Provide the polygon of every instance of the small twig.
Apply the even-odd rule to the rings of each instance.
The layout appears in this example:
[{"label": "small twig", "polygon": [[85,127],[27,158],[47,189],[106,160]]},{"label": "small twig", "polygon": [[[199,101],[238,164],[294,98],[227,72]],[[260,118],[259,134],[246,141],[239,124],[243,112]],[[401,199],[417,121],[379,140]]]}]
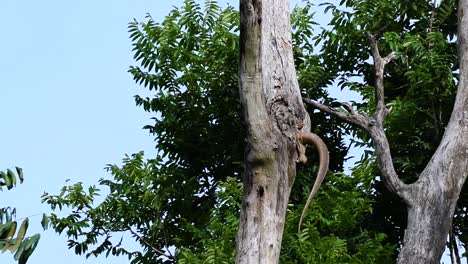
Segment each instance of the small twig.
[{"label": "small twig", "polygon": [[130,228],[131,227],[128,227],[128,231],[129,231],[141,241],[146,245],[152,249],[152,250],[158,254],[168,258],[171,259],[175,259],[175,257],[171,255],[169,255],[162,251],[156,248],[149,243],[141,236]]},{"label": "small twig", "polygon": [[36,213],[38,214],[34,214],[32,215],[19,218],[16,218],[17,223],[18,222],[27,218],[30,218],[43,215],[42,213]]}]

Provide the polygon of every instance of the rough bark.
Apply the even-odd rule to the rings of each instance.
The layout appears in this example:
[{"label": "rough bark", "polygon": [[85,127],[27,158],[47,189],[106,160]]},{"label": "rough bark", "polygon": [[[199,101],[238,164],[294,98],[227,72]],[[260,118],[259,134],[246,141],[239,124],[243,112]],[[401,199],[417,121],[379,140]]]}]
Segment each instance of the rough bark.
[{"label": "rough bark", "polygon": [[247,130],[247,146],[245,156],[244,189],[237,241],[236,263],[278,263],[287,204],[296,172],[296,163],[298,156],[296,134],[301,127],[304,132],[310,129],[309,118],[304,108],[301,98],[294,66],[289,16],[289,5],[287,0],[240,0],[241,23],[240,36],[240,91],[244,114],[244,119]]},{"label": "rough bark", "polygon": [[454,108],[451,117],[440,144],[436,151],[416,182],[411,184],[404,184],[399,178],[394,169],[389,145],[383,127],[383,121],[388,112],[385,106],[383,80],[384,67],[393,57],[392,53],[384,58],[380,56],[376,40],[373,35],[368,35],[375,67],[376,112],[370,117],[363,113],[356,112],[345,102],[342,106],[347,112],[342,112],[324,105],[312,100],[304,100],[314,107],[335,116],[368,132],[372,138],[378,163],[384,182],[389,190],[401,197],[406,202],[408,213],[408,219],[403,244],[398,259],[397,264],[434,264],[439,262],[444,250],[455,207],[462,187],[468,175],[468,0],[460,0],[458,6],[458,41],[460,72],[460,76]]}]

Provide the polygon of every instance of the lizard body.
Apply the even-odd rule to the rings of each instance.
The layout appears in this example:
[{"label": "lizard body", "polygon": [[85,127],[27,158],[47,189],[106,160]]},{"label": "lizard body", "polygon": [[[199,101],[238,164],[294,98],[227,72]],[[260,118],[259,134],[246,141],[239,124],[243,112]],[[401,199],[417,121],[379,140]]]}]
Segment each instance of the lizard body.
[{"label": "lizard body", "polygon": [[320,137],[313,133],[301,132],[297,132],[297,139],[299,144],[300,156],[299,160],[305,163],[307,159],[305,156],[305,147],[301,144],[311,144],[316,146],[319,156],[319,160],[320,164],[316,179],[312,188],[312,190],[307,200],[299,221],[298,232],[300,233],[302,222],[307,210],[318,191],[320,186],[324,179],[327,173],[329,164],[329,156],[328,149],[326,145]]}]

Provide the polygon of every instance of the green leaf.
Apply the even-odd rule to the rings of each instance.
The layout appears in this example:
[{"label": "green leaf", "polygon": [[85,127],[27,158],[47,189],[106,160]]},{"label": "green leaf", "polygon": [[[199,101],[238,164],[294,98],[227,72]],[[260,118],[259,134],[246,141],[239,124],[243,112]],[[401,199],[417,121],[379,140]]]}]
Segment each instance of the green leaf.
[{"label": "green leaf", "polygon": [[41,225],[44,230],[48,229],[48,228],[50,221],[49,217],[44,213],[42,217],[41,224]]},{"label": "green leaf", "polygon": [[7,172],[8,176],[10,179],[11,183],[11,187],[17,186],[16,185],[16,177],[14,173],[11,169],[8,169]]},{"label": "green leaf", "polygon": [[26,264],[26,262],[37,246],[40,239],[40,234],[36,234],[33,236],[25,239],[21,244],[14,256],[15,260],[18,260],[18,264]]},{"label": "green leaf", "polygon": [[11,227],[10,225],[10,229],[6,237],[6,239],[8,239],[13,238],[13,237],[15,234],[17,226],[17,222],[16,221],[14,221],[10,223],[12,223]]},{"label": "green leaf", "polygon": [[12,187],[12,183],[11,180],[8,174],[4,172],[0,172],[0,174],[2,177],[4,181],[4,183],[7,187],[7,189],[12,189],[13,185]]},{"label": "green leaf", "polygon": [[22,223],[18,232],[16,239],[16,241],[8,246],[8,249],[12,252],[13,252],[18,249],[24,238],[28,227],[29,221],[27,217]]},{"label": "green leaf", "polygon": [[15,167],[16,169],[17,174],[20,180],[20,183],[23,183],[24,179],[23,175],[23,171],[22,168],[18,167]]}]

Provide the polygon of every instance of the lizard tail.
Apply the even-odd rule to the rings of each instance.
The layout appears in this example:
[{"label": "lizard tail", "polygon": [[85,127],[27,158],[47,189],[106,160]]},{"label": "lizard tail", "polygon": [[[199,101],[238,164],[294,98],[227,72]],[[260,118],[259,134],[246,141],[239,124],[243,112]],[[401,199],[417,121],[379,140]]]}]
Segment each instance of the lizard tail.
[{"label": "lizard tail", "polygon": [[321,184],[325,177],[327,173],[329,164],[329,156],[328,149],[326,145],[320,137],[313,133],[299,132],[298,135],[300,142],[304,144],[311,144],[315,145],[318,151],[320,164],[316,179],[313,186],[312,190],[308,198],[300,218],[298,229],[299,235],[301,231],[301,226],[307,210],[311,203],[311,202],[317,193]]}]

